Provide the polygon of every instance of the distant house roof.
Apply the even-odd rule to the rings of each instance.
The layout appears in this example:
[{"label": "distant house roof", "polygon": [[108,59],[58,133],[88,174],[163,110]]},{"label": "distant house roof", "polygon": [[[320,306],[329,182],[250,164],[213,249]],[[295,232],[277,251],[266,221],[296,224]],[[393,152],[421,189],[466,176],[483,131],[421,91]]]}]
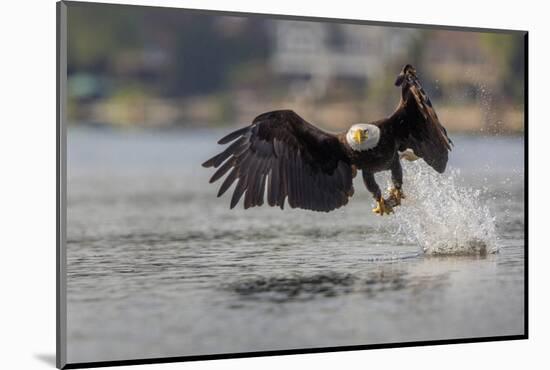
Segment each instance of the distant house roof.
[{"label": "distant house roof", "polygon": [[274,49],[271,60],[271,65],[274,71],[279,74],[363,78],[367,79],[379,73],[389,59],[395,57],[406,50],[406,46],[416,31],[373,26],[329,24],[325,24],[314,22],[292,21],[275,21],[273,36],[274,40]]}]

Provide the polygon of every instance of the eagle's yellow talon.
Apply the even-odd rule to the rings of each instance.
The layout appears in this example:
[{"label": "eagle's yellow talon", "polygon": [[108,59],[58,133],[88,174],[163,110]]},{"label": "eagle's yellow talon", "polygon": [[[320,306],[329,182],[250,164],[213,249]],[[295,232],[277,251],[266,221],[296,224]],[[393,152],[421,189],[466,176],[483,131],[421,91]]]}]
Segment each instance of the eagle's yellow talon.
[{"label": "eagle's yellow talon", "polygon": [[388,214],[393,213],[393,207],[391,207],[391,205],[386,204],[385,200],[381,197],[377,202],[377,206],[372,210],[374,213],[379,214],[382,216],[385,214]]},{"label": "eagle's yellow talon", "polygon": [[393,198],[395,201],[396,205],[400,205],[401,203],[401,199],[405,199],[406,198],[401,189],[400,189],[393,187],[390,190],[390,198]]}]

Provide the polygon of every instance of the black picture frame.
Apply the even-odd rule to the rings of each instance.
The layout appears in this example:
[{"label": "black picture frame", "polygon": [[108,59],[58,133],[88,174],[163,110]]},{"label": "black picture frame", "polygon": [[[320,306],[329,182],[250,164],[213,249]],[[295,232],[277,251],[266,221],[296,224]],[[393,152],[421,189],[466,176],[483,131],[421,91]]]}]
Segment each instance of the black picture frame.
[{"label": "black picture frame", "polygon": [[253,13],[232,11],[206,10],[181,8],[168,8],[176,12],[183,12],[195,14],[224,15],[302,21],[315,21],[332,23],[443,30],[472,32],[515,33],[523,35],[524,43],[524,172],[524,218],[525,222],[524,243],[524,334],[497,336],[406,342],[400,342],[346,346],[310,348],[233,353],[221,353],[204,355],[129,359],[125,360],[72,363],[67,363],[66,356],[66,254],[66,237],[67,171],[66,167],[67,151],[66,113],[67,97],[67,8],[72,6],[89,7],[97,6],[119,8],[135,7],[156,8],[152,6],[99,3],[71,1],[61,1],[56,4],[57,33],[56,88],[56,120],[57,124],[56,137],[56,248],[56,367],[62,369],[70,369],[196,361],[239,358],[321,353],[326,352],[354,351],[374,349],[428,346],[518,340],[529,339],[529,285],[528,281],[529,275],[529,202],[528,186],[529,170],[528,114],[529,110],[528,87],[528,58],[529,32],[525,30],[502,29],[409,23],[403,23],[290,15]]}]

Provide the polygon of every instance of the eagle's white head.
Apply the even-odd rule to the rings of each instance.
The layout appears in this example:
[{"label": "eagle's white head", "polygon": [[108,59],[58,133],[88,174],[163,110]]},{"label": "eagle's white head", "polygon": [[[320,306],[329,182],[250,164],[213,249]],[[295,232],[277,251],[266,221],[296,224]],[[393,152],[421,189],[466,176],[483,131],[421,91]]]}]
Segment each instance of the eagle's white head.
[{"label": "eagle's white head", "polygon": [[371,149],[375,147],[378,143],[380,139],[380,129],[376,126],[372,124],[359,123],[353,125],[348,131],[346,135],[346,140],[352,149],[356,151],[363,151]]}]

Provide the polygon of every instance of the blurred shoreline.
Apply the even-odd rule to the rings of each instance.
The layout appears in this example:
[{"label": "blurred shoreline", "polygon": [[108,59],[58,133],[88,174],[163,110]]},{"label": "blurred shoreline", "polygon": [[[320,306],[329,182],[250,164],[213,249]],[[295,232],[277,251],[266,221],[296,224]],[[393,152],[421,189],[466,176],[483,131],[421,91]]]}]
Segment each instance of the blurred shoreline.
[{"label": "blurred shoreline", "polygon": [[[271,104],[262,101],[224,102],[214,97],[206,97],[202,100],[197,98],[190,99],[145,99],[124,103],[118,103],[107,100],[79,105],[72,113],[71,125],[81,125],[109,126],[122,129],[134,126],[147,129],[155,129],[242,126],[250,124],[257,115],[268,111],[282,109],[292,109],[309,122],[330,131],[346,131],[353,123],[370,122],[390,116],[393,110],[384,111],[372,104],[346,101],[316,104],[305,102],[296,102],[282,99]],[[459,105],[444,104],[440,105],[434,102],[434,106],[443,125],[451,132],[478,134],[522,134],[524,130],[524,113],[522,109],[510,107],[500,110],[489,108],[481,102]],[[396,91],[396,105],[398,100],[398,91]],[[223,124],[229,121],[236,124]]]},{"label": "blurred shoreline", "polygon": [[[152,126],[135,124],[131,125],[119,125],[97,121],[80,121],[78,122],[69,122],[68,127],[69,131],[75,130],[84,131],[122,134],[127,133],[161,134],[164,133],[196,133],[218,131],[222,134],[245,126],[250,124],[251,122],[236,123],[232,122],[226,124],[209,126],[198,123],[188,123],[184,125],[156,125]],[[467,137],[524,137],[524,130],[511,130],[501,131],[497,133],[488,131],[449,130],[448,131],[451,136],[456,135]],[[319,125],[318,127],[330,133],[337,133],[348,129],[348,127],[338,128],[324,127]]]},{"label": "blurred shoreline", "polygon": [[433,103],[440,120],[448,131],[498,135],[524,132],[524,38],[520,33],[493,33],[434,30],[267,19],[250,16],[227,16],[178,12],[167,9],[83,7],[71,4],[69,12],[68,55],[68,116],[70,122],[106,122],[117,127],[137,126],[150,128],[181,127],[217,127],[229,121],[247,125],[260,113],[281,109],[292,109],[306,120],[329,131],[343,131],[355,123],[376,121],[390,115],[399,102],[400,91],[393,83],[402,66],[409,63],[415,66],[421,83]]}]

